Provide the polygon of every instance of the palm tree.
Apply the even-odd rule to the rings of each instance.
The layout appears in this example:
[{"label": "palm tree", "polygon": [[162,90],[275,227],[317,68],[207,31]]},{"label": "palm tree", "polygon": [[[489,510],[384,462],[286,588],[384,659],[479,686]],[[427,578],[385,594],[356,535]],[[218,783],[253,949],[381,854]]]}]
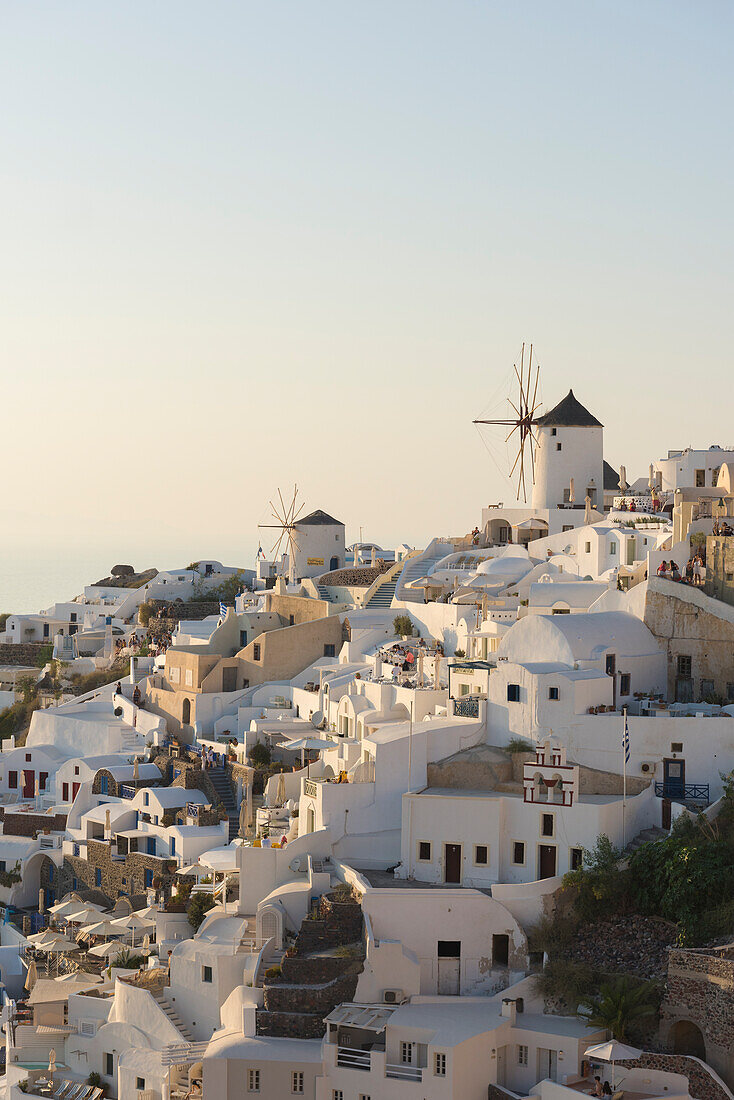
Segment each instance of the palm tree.
[{"label": "palm tree", "polygon": [[587,1021],[589,1027],[608,1029],[618,1042],[628,1042],[631,1033],[639,1023],[657,1012],[657,988],[654,982],[637,983],[627,975],[602,985],[597,996],[589,996],[580,1002],[579,1009],[585,1008],[587,1012],[581,1013]]}]

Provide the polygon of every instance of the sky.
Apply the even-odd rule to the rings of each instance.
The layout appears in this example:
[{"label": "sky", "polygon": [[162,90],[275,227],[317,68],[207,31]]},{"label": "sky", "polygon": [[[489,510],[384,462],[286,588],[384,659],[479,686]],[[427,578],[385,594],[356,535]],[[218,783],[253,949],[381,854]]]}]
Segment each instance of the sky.
[{"label": "sky", "polygon": [[0,348],[3,478],[0,496],[0,609],[16,568],[69,561],[175,567],[202,556],[250,565],[278,486],[346,522],[348,543],[360,534],[387,547],[470,531],[488,502],[512,500],[512,492],[471,421],[510,392],[510,373],[523,342],[534,344],[546,408],[569,389],[605,424],[605,457],[635,478],[670,448],[731,443],[734,146],[731,140],[734,10],[729,3],[378,0],[109,3],[0,2]]}]

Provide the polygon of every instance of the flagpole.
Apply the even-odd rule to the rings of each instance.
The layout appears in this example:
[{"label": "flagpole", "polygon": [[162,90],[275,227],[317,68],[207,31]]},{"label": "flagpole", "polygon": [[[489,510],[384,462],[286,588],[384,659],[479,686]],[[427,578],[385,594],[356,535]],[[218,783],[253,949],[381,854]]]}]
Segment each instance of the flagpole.
[{"label": "flagpole", "polygon": [[626,797],[627,793],[626,786],[626,767],[628,750],[629,738],[627,723],[627,707],[623,707],[623,734],[622,743],[623,765],[623,808],[622,819],[623,851],[626,847]]}]

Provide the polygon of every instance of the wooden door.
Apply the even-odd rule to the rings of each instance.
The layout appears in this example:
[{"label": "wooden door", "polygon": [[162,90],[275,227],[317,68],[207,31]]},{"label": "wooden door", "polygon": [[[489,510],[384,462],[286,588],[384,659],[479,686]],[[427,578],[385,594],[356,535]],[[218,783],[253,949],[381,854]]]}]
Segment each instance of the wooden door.
[{"label": "wooden door", "polygon": [[23,773],[23,798],[33,798],[35,795],[35,772],[31,769],[24,769]]},{"label": "wooden door", "polygon": [[539,845],[539,879],[553,878],[556,874],[556,847],[553,845]]},{"label": "wooden door", "polygon": [[685,794],[685,760],[679,759],[665,759],[663,776],[664,786],[664,796],[668,798],[684,798]]},{"label": "wooden door", "polygon": [[457,844],[445,844],[444,849],[444,868],[445,876],[444,881],[448,884],[460,884],[461,880],[461,845]]}]

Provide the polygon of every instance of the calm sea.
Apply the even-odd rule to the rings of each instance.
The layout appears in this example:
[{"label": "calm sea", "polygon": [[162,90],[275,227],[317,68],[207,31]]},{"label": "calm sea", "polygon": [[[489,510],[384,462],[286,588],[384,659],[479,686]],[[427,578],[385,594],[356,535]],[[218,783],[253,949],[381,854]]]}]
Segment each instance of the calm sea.
[{"label": "calm sea", "polygon": [[[81,593],[84,587],[110,575],[111,568],[121,561],[138,569],[154,567],[161,569],[175,569],[184,567],[195,557],[190,548],[149,549],[143,548],[121,559],[111,557],[109,548],[83,551],[65,551],[61,548],[32,547],[14,550],[7,548],[0,549],[0,612],[35,613],[57,602],[69,600]],[[240,547],[235,552],[206,555],[229,564],[252,564],[255,551],[246,552]]]}]

